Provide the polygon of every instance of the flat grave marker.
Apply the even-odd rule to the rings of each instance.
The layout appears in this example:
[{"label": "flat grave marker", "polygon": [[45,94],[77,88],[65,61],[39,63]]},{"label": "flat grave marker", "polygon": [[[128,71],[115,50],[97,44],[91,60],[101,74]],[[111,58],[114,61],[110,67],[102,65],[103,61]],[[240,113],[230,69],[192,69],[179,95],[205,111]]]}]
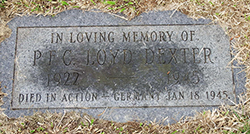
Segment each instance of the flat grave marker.
[{"label": "flat grave marker", "polygon": [[[179,118],[184,115],[192,115],[196,110],[209,109],[224,104],[232,104],[237,101],[236,95],[240,93],[244,86],[243,78],[229,63],[232,58],[229,39],[220,26],[215,24],[208,20],[193,20],[178,12],[171,18],[171,11],[145,13],[130,21],[123,20],[114,16],[104,13],[86,12],[82,13],[78,10],[71,10],[62,13],[55,17],[17,17],[9,24],[13,32],[10,38],[0,45],[1,57],[1,70],[0,79],[7,88],[2,90],[9,95],[5,98],[5,113],[9,116],[16,116],[30,114],[35,110],[44,111],[49,109],[61,112],[65,110],[74,110],[87,113],[96,117],[105,110],[103,118],[118,121],[127,121],[135,119],[146,120],[163,119],[167,116]],[[174,122],[170,118],[167,122]]]}]

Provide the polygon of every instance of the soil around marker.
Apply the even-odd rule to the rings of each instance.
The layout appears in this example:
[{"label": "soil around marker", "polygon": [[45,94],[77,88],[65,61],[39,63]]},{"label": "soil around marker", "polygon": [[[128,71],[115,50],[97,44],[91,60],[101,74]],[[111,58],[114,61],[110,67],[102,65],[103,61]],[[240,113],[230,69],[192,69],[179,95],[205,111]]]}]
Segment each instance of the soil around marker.
[{"label": "soil around marker", "polygon": [[[0,6],[0,42],[9,37],[12,31],[6,25],[11,19],[17,15],[35,14],[50,15],[54,15],[58,13],[69,9],[76,8],[84,10],[89,10],[95,8],[99,9],[104,12],[116,13],[121,11],[121,8],[117,8],[122,5],[126,8],[123,12],[129,20],[143,12],[151,10],[177,10],[193,18],[208,18],[220,23],[230,38],[230,40],[236,41],[231,43],[236,50],[234,60],[237,60],[239,64],[245,65],[244,71],[246,72],[247,81],[246,86],[248,90],[240,99],[240,103],[234,106],[224,106],[212,111],[205,111],[176,124],[165,126],[153,122],[148,124],[138,122],[116,123],[92,118],[87,115],[80,115],[76,113],[67,113],[63,114],[49,113],[37,113],[33,116],[29,116],[16,119],[10,119],[4,115],[0,116],[0,131],[4,133],[16,133],[20,132],[24,133],[45,132],[51,133],[64,132],[73,133],[71,132],[90,133],[113,133],[126,132],[130,133],[134,132],[151,133],[173,133],[177,132],[192,133],[206,133],[249,132],[248,122],[247,117],[249,117],[250,110],[249,95],[250,62],[249,53],[249,40],[250,36],[249,27],[250,25],[249,4],[248,0],[236,2],[232,1],[223,1],[219,0],[215,2],[202,0],[198,1],[192,1],[183,2],[178,0],[174,0],[170,2],[160,1],[146,1],[130,0],[134,4],[125,5],[129,2],[122,1],[113,5],[94,0],[87,0],[79,2],[64,1],[67,3],[56,1],[45,2],[41,1],[35,1],[31,2],[28,0],[20,1],[10,0],[0,3],[4,8]],[[3,84],[1,88],[5,88]]]}]

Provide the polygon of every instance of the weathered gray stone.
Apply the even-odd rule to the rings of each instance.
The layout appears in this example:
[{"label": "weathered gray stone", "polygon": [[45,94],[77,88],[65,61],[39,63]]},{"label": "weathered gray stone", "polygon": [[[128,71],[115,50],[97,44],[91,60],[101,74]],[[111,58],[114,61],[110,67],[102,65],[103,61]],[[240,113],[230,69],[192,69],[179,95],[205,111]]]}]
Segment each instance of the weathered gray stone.
[{"label": "weathered gray stone", "polygon": [[241,93],[244,88],[243,75],[232,69],[229,63],[231,59],[229,38],[225,34],[221,27],[208,20],[193,20],[178,12],[171,17],[172,11],[154,11],[140,15],[131,21],[127,21],[105,13],[87,12],[76,10],[71,10],[59,14],[55,17],[32,16],[28,17],[17,17],[9,23],[12,33],[11,37],[1,44],[0,49],[1,60],[0,65],[2,86],[7,86],[2,90],[8,94],[4,99],[5,103],[3,107],[6,108],[5,112],[8,116],[15,117],[30,114],[35,110],[44,111],[49,109],[55,111],[73,110],[87,113],[96,117],[105,111],[101,118],[122,122],[132,120],[161,120],[168,116],[170,118],[163,123],[173,122],[172,118],[178,120],[181,116],[191,115],[197,111],[208,109],[224,104],[232,104],[236,102],[236,95]]}]

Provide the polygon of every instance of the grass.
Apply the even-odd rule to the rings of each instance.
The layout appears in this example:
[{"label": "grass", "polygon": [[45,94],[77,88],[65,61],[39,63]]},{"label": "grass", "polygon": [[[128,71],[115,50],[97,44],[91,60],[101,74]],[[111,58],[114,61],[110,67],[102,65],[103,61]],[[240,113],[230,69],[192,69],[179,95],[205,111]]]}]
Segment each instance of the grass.
[{"label": "grass", "polygon": [[[175,124],[163,126],[155,122],[132,122],[120,123],[99,119],[95,119],[88,115],[81,115],[75,112],[55,114],[57,113],[36,113],[31,116],[22,117],[14,119],[11,119],[2,114],[0,117],[0,133],[99,133],[103,134],[112,133],[168,133],[172,134],[179,133],[220,133],[229,134],[250,133],[250,75],[250,60],[249,56],[250,50],[250,30],[250,7],[249,9],[250,1],[248,0],[183,0],[118,0],[111,0],[109,1],[101,0],[33,0],[0,0],[0,42],[9,37],[11,33],[11,31],[6,25],[13,17],[32,14],[52,15],[53,16],[63,11],[71,9],[89,10],[95,8],[102,10],[104,12],[116,13],[121,12],[127,17],[121,16],[121,18],[130,20],[143,12],[146,12],[150,10],[177,10],[195,19],[202,18],[208,18],[219,23],[223,28],[225,32],[230,38],[235,49],[235,56],[233,60],[237,60],[239,64],[245,65],[244,69],[247,78],[246,83],[247,92],[240,99],[240,103],[234,106],[221,106],[217,109],[198,113],[193,117],[188,117],[183,121],[178,122]],[[7,94],[1,93],[1,97]]]}]

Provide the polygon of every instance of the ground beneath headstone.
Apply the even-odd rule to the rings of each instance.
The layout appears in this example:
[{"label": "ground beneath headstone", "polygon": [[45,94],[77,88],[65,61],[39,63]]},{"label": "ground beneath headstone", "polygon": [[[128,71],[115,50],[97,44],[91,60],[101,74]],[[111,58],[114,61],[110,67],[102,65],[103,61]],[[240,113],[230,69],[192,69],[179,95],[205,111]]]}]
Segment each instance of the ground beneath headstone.
[{"label": "ground beneath headstone", "polygon": [[[89,124],[84,125],[87,130],[79,129],[79,131],[83,130],[83,132],[95,132],[98,130],[105,130],[107,127],[106,133],[117,132],[115,133],[125,132],[123,127],[130,129],[129,132],[139,132],[152,133],[150,132],[169,133],[181,132],[188,133],[200,133],[205,132],[209,133],[218,132],[224,133],[229,132],[245,132],[249,131],[248,122],[245,117],[248,117],[249,109],[249,105],[248,101],[249,95],[248,92],[243,100],[243,103],[241,103],[235,107],[223,108],[211,112],[207,111],[199,114],[192,121],[179,124],[175,124],[170,126],[161,126],[157,124],[147,125],[149,126],[140,123],[130,122],[118,126],[110,124],[110,126],[104,123],[101,125],[96,125],[99,123],[88,119]],[[179,1],[175,1],[172,3],[158,2],[152,1],[152,4],[147,2],[139,4],[142,12],[149,7],[153,8],[170,9],[175,8],[191,16],[200,16],[219,21],[228,28],[229,36],[233,39],[241,42],[235,46],[239,52],[236,58],[240,59],[241,63],[246,65],[247,71],[249,60],[248,56],[249,48],[249,39],[248,41],[249,33],[249,16],[245,13],[249,12],[248,3],[247,1],[243,1],[236,3],[232,1],[201,1],[181,3]],[[10,119],[4,116],[1,117],[1,131],[8,133],[12,131],[15,132],[20,131],[26,133],[32,133],[49,129],[53,129],[53,132],[57,131],[64,132],[62,131],[68,132],[69,124],[74,123],[74,116],[60,115],[49,114],[32,116],[26,118]],[[32,10],[32,8],[27,7],[22,1],[21,4],[10,1],[6,1],[4,6],[7,8],[1,8],[1,20],[0,28],[1,26],[0,41],[9,36],[10,31],[5,26],[6,22],[10,19],[13,14],[18,12],[21,13],[26,10]],[[39,116],[39,119],[47,117],[56,119],[63,122],[66,116],[70,121],[65,121],[67,124],[59,123],[64,125],[65,127],[58,128],[54,127],[59,125],[55,125],[48,120],[45,120],[45,122],[37,123],[37,119]],[[58,8],[63,11],[68,6],[67,4]],[[19,6],[19,10],[13,10],[10,6]],[[95,7],[95,3],[89,2],[88,3]],[[110,5],[103,6],[107,10]],[[100,6],[99,2],[95,1],[97,3],[97,7]],[[111,131],[114,127],[117,130]],[[24,1],[30,5],[29,1]],[[33,10],[37,13],[40,11]],[[86,4],[82,3],[79,6]],[[231,12],[235,15],[230,15]],[[36,3],[32,6],[35,7]],[[38,4],[44,4],[38,2]],[[53,5],[50,2],[49,5]],[[137,6],[136,9],[140,9]],[[79,125],[83,125],[80,122]],[[150,129],[151,127],[151,131],[147,131]],[[132,126],[134,127],[127,127]]]}]

